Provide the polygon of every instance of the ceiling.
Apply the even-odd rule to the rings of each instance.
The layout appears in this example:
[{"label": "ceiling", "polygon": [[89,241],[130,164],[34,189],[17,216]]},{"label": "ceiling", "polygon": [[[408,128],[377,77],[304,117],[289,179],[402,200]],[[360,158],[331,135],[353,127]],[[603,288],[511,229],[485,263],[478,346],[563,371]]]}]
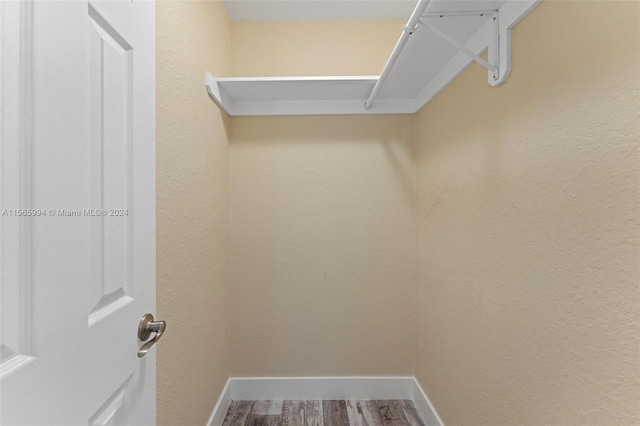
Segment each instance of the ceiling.
[{"label": "ceiling", "polygon": [[275,21],[334,20],[381,19],[408,19],[418,0],[223,0],[226,9],[229,17],[232,21]]}]

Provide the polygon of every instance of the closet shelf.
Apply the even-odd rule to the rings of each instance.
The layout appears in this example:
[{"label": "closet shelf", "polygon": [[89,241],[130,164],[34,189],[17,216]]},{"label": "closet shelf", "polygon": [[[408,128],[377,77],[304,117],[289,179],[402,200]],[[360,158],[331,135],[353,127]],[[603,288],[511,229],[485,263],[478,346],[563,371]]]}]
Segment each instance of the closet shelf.
[{"label": "closet shelf", "polygon": [[[511,71],[511,29],[539,4],[541,0],[481,0],[471,1],[437,0],[419,0],[380,76],[352,76],[217,78],[207,73],[206,80],[207,90],[216,103],[231,116],[360,114],[391,114],[414,113],[419,110],[475,61],[488,69],[488,84],[498,86],[506,81]],[[486,59],[480,56],[487,52]]]},{"label": "closet shelf", "polygon": [[[303,115],[326,114],[362,114],[364,109],[364,101],[372,90],[378,80],[379,76],[343,77],[284,77],[262,78],[216,78],[208,73],[207,84],[209,92],[219,105],[231,116],[264,115]],[[415,109],[411,100],[384,100],[374,105],[369,113],[412,113]]]}]

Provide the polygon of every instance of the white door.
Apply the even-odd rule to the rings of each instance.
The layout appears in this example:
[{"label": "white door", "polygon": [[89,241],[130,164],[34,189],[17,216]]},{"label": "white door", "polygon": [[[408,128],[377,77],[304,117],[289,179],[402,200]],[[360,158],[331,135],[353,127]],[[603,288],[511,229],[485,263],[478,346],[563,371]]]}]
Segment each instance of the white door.
[{"label": "white door", "polygon": [[0,182],[1,291],[0,296],[0,424],[5,425],[112,425],[155,424],[155,347],[139,359],[138,323],[144,313],[155,313],[155,7],[151,1],[134,0],[80,1],[0,1],[0,97],[1,101]]}]

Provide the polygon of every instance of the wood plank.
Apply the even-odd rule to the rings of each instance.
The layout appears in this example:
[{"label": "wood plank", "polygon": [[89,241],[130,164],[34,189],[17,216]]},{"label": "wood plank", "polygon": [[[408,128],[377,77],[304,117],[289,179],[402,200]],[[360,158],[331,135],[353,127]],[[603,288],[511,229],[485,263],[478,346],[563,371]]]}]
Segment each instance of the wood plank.
[{"label": "wood plank", "polygon": [[400,403],[403,409],[405,415],[408,421],[411,426],[426,426],[422,419],[420,417],[416,409],[413,401],[409,400],[401,400]]},{"label": "wood plank", "polygon": [[383,422],[379,411],[375,401],[363,400],[347,400],[346,403],[349,422],[350,426],[383,426]]},{"label": "wood plank", "polygon": [[281,416],[283,408],[283,400],[264,400],[262,401],[254,401],[251,412],[251,415],[263,416],[270,415],[274,415]]},{"label": "wood plank", "polygon": [[305,402],[297,400],[285,400],[283,404],[282,417],[282,426],[304,426],[305,422]]},{"label": "wood plank", "polygon": [[405,426],[409,425],[409,423],[400,404],[397,400],[377,400],[376,403],[384,424],[386,426]]},{"label": "wood plank", "polygon": [[349,426],[349,421],[346,406],[345,400],[323,400],[323,413],[324,421],[325,425],[329,426]]},{"label": "wood plank", "polygon": [[250,414],[253,403],[252,401],[231,401],[223,422],[223,426],[244,426],[249,415]]},{"label": "wood plank", "polygon": [[416,410],[413,401],[407,400],[390,401],[382,400],[373,401],[363,400],[333,400],[327,401],[311,400],[307,401],[291,400],[282,401],[269,400],[265,401],[231,401],[222,426],[325,426],[390,426],[426,426]]},{"label": "wood plank", "polygon": [[251,414],[248,418],[245,424],[247,426],[281,426],[282,422],[281,415],[261,415]]},{"label": "wood plank", "polygon": [[323,405],[321,401],[317,400],[308,400],[305,404],[305,426],[324,426]]}]

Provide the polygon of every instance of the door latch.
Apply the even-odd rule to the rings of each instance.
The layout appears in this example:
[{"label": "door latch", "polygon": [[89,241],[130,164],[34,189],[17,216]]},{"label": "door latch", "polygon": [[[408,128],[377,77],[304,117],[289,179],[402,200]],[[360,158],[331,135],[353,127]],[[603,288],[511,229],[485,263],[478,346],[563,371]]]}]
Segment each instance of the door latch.
[{"label": "door latch", "polygon": [[[138,331],[138,336],[141,341],[146,342],[138,351],[138,357],[140,358],[146,355],[149,350],[162,336],[166,328],[166,321],[154,321],[153,314],[147,313],[140,320]],[[151,333],[155,333],[153,339],[147,341],[151,335]]]}]

